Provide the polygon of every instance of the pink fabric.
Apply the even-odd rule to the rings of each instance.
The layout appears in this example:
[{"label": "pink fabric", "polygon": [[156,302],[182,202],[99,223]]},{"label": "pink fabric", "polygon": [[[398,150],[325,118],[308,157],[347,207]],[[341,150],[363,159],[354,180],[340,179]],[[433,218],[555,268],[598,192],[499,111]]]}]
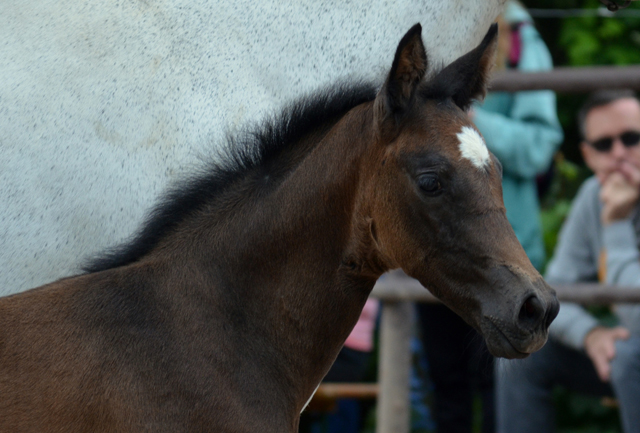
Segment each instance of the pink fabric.
[{"label": "pink fabric", "polygon": [[344,346],[358,351],[369,352],[373,350],[373,337],[377,315],[379,307],[379,301],[371,298],[367,300],[359,319],[351,333],[345,342]]},{"label": "pink fabric", "polygon": [[527,23],[519,23],[512,28],[511,37],[511,50],[509,54],[509,62],[510,66],[514,68],[518,65],[521,55],[522,48],[522,44],[520,32],[520,28]]}]

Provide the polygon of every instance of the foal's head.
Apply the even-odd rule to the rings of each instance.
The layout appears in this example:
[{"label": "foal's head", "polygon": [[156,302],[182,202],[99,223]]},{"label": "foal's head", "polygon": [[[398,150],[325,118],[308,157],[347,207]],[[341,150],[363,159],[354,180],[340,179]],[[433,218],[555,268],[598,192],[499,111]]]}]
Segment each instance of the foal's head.
[{"label": "foal's head", "polygon": [[485,336],[490,350],[495,356],[524,357],[541,347],[546,340],[548,327],[558,311],[558,303],[553,290],[545,283],[529,261],[506,218],[501,186],[502,165],[488,150],[482,137],[466,113],[473,99],[483,97],[495,50],[497,29],[493,26],[479,46],[429,79],[424,79],[428,59],[420,35],[422,29],[416,24],[399,44],[387,81],[373,103],[378,145],[367,193],[369,230],[380,259],[392,268],[399,267],[419,281]]}]

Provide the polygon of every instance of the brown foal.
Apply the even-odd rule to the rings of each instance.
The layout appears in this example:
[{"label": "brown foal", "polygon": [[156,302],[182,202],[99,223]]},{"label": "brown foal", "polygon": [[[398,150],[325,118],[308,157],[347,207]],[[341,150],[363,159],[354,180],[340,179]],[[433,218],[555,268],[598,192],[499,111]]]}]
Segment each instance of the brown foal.
[{"label": "brown foal", "polygon": [[86,273],[0,300],[0,432],[297,432],[299,413],[331,365],[356,320],[377,278],[389,269],[400,268],[418,280],[484,335],[494,356],[523,357],[543,346],[559,305],[554,294],[531,265],[505,217],[501,187],[501,167],[465,113],[473,98],[482,98],[496,45],[496,27],[491,28],[481,45],[431,77],[424,77],[428,62],[418,24],[402,38],[382,89],[357,84],[336,86],[302,100],[256,132],[230,141],[228,157],[169,193],[134,240],[93,262]]}]

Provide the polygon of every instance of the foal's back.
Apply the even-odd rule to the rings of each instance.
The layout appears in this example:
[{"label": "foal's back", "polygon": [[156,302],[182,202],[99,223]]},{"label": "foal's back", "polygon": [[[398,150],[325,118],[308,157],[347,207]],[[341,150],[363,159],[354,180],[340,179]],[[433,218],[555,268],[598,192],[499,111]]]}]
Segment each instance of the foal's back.
[{"label": "foal's back", "polygon": [[[231,397],[223,398],[228,378],[222,377],[215,360],[207,359],[207,347],[213,347],[215,335],[192,328],[192,336],[186,335],[163,289],[167,279],[153,266],[137,265],[62,280],[22,294],[0,299],[0,432],[50,432],[67,431],[68,426],[74,426],[74,432],[132,432],[229,431],[266,430],[250,423],[244,403]],[[216,413],[215,426],[209,416]],[[269,427],[277,426],[279,420],[273,420]],[[234,363],[231,352],[228,361]]]}]

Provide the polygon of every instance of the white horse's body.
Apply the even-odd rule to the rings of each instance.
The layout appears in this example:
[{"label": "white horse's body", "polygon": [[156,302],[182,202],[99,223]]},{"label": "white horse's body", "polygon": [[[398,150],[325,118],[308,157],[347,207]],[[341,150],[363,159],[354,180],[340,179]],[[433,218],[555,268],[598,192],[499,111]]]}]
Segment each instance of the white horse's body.
[{"label": "white horse's body", "polygon": [[507,0],[409,0],[401,3],[383,0],[331,1],[303,0],[224,1],[220,0],[43,1],[5,0],[0,15],[0,294],[15,293],[78,272],[83,259],[133,234],[156,198],[176,176],[186,173],[225,138],[247,122],[254,123],[296,97],[341,78],[362,78],[381,83],[397,41],[415,22],[421,22],[432,68],[443,66],[476,46]]}]

